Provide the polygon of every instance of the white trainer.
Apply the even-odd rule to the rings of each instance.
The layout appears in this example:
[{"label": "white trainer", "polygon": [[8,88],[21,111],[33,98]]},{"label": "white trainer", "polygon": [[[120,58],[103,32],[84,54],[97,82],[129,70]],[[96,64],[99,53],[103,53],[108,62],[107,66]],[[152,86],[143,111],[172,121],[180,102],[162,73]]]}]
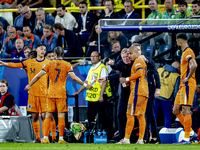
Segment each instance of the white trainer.
[{"label": "white trainer", "polygon": [[128,139],[122,139],[117,143],[115,144],[130,144],[130,140]]},{"label": "white trainer", "polygon": [[137,139],[139,140],[135,143],[138,144],[144,144],[144,143],[143,139]]}]

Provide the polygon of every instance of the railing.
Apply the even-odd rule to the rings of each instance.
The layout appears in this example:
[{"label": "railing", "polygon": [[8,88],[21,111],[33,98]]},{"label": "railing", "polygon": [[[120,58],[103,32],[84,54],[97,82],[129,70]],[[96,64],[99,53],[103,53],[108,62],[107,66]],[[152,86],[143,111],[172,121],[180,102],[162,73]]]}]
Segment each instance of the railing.
[{"label": "railing", "polygon": [[[144,1],[142,4],[143,5],[138,5],[138,1],[134,6],[134,9],[142,9],[142,19],[145,19],[145,9],[149,9],[149,6],[148,5],[144,5]],[[93,7],[88,7],[88,10],[104,10],[105,8],[105,6],[91,6]],[[17,9],[0,9],[0,12],[17,12]],[[45,11],[49,13],[52,12],[56,11],[56,8],[43,8]],[[70,10],[79,10],[79,7],[66,7],[67,12],[70,12]],[[124,6],[115,6],[115,9],[124,9]],[[166,6],[164,5],[158,5],[158,8],[163,8]],[[36,11],[38,9],[36,8],[31,8],[32,11]],[[175,3],[174,7],[178,7],[177,3],[176,5]],[[191,4],[189,4],[187,5],[191,6]]]}]

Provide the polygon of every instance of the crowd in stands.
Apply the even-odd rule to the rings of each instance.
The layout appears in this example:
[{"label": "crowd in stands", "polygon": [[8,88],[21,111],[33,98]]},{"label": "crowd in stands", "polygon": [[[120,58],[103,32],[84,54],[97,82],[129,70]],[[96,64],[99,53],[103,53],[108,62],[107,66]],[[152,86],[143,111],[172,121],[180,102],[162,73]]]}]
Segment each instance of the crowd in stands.
[{"label": "crowd in stands", "polygon": [[[60,46],[64,49],[64,57],[90,57],[93,51],[98,51],[98,46],[100,45],[100,51],[101,59],[111,57],[116,65],[122,59],[120,53],[123,49],[130,47],[134,43],[154,34],[153,32],[144,32],[140,33],[135,31],[102,31],[100,26],[98,24],[99,19],[141,19],[141,16],[132,9],[135,9],[131,0],[125,0],[120,4],[112,0],[96,0],[92,1],[86,0],[81,2],[74,0],[72,0],[71,7],[79,7],[79,10],[74,10],[69,13],[65,10],[65,6],[59,3],[56,7],[57,11],[55,16],[46,13],[42,7],[51,7],[49,0],[40,0],[36,1],[22,0],[15,0],[11,7],[12,0],[8,1],[3,1],[5,6],[4,8],[11,8],[16,6],[18,15],[14,20],[14,23],[11,27],[5,18],[0,17],[0,47],[1,51],[0,55],[2,59],[9,58],[14,58],[4,61],[20,62],[36,54],[33,53],[39,44],[42,44],[46,46],[46,56],[50,59],[52,58],[55,47]],[[195,0],[192,3],[192,8],[189,8],[187,3],[183,0],[178,2],[178,8],[174,8],[174,0],[165,0],[165,10],[163,11],[158,9],[158,0],[149,0],[148,3],[151,12],[148,16],[146,21],[139,21],[137,25],[146,25],[171,24],[178,23],[175,21],[168,21],[165,19],[185,19],[195,15],[200,15],[200,0]],[[158,115],[159,110],[162,106],[165,118],[165,127],[171,127],[171,122],[172,112],[171,108],[180,83],[174,82],[170,97],[165,97],[166,95],[161,92],[161,96],[156,96],[156,90],[160,88],[160,83],[153,84],[155,82],[152,76],[152,85],[154,89],[150,98],[152,102],[148,102],[147,106],[149,118],[148,122],[151,126],[154,142],[158,142],[158,133],[153,129],[157,128],[155,120]],[[193,119],[194,121],[193,128],[196,133],[200,125],[199,117],[200,115],[200,84],[198,83],[194,99],[194,103],[192,107]],[[180,67],[176,62],[171,65],[166,65],[155,72],[155,65],[149,73],[152,73],[150,79],[153,73],[157,78],[162,78],[165,71],[176,74],[175,82],[179,79]],[[167,32],[150,39],[148,44],[155,49],[157,42],[165,43],[170,49],[174,41],[172,41],[172,34]],[[104,4],[105,8],[103,11],[88,11],[88,6],[99,6]],[[200,35],[199,33],[187,33],[187,39],[195,38],[198,39]],[[124,6],[124,10],[119,9],[114,10],[115,3],[119,6]],[[197,19],[183,23],[198,24]],[[151,59],[147,57],[147,63],[152,64]],[[163,21],[152,21],[152,19],[163,19]],[[130,25],[130,23],[125,21],[122,25]],[[38,8],[34,13],[30,8],[31,8]],[[100,33],[100,43],[97,40]],[[148,140],[148,132],[146,135],[146,140]],[[106,26],[111,22],[105,22]],[[196,56],[200,52],[194,52]],[[112,84],[117,84],[119,85],[119,81]],[[155,113],[154,110],[154,101],[155,103]],[[140,45],[141,51],[144,52]],[[110,65],[114,68],[114,64]],[[199,139],[200,137],[200,129],[199,131]],[[169,101],[165,102],[167,98]],[[117,73],[115,71],[111,73]]]}]

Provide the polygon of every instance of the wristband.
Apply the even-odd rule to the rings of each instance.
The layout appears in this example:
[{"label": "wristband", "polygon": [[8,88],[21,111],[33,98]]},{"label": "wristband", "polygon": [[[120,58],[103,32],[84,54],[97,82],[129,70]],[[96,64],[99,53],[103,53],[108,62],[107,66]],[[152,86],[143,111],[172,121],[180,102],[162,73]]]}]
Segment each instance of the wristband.
[{"label": "wristband", "polygon": [[129,81],[129,77],[127,77],[126,79],[127,83]]},{"label": "wristband", "polygon": [[82,85],[85,87],[87,87],[87,84],[85,83]]}]

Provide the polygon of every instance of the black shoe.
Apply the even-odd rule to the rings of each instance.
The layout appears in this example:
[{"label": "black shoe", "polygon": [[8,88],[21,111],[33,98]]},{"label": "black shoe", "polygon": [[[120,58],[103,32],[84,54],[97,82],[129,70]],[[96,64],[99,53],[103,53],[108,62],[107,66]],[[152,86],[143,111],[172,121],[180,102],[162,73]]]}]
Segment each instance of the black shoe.
[{"label": "black shoe", "polygon": [[51,142],[54,143],[58,143],[56,139],[55,139]]},{"label": "black shoe", "polygon": [[40,143],[42,142],[38,139],[35,139],[37,140],[33,143]]},{"label": "black shoe", "polygon": [[159,141],[156,139],[151,139],[149,142],[149,144],[159,144]]}]

